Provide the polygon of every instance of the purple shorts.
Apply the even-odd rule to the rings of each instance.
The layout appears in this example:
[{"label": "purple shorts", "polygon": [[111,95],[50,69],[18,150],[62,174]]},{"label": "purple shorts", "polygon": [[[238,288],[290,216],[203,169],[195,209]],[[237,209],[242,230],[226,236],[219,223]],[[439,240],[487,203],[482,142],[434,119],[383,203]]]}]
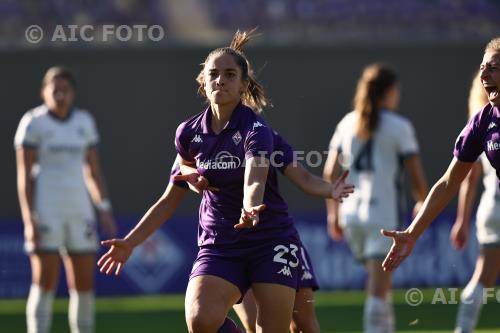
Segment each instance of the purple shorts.
[{"label": "purple shorts", "polygon": [[301,243],[294,237],[271,240],[273,241],[256,243],[251,246],[243,247],[224,247],[220,246],[214,247],[204,247],[199,250],[198,255],[195,261],[190,275],[190,279],[197,276],[204,275],[212,275],[220,277],[230,282],[239,288],[242,298],[253,283],[271,283],[284,285],[298,290],[301,271]]},{"label": "purple shorts", "polygon": [[300,250],[300,258],[301,262],[299,266],[299,277],[298,288],[310,288],[314,291],[319,289],[319,286],[317,282],[311,260],[307,251],[303,245],[301,245]]}]

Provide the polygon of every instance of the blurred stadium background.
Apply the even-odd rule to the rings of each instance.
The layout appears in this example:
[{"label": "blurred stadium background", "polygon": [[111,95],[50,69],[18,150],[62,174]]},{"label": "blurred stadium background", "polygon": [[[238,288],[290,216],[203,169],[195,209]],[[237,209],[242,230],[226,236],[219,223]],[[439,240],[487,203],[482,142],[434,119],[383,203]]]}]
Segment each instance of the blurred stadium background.
[{"label": "blurred stadium background", "polygon": [[[24,332],[24,303],[30,284],[29,262],[22,249],[22,228],[16,195],[13,138],[18,122],[24,112],[40,103],[39,88],[43,74],[50,65],[63,64],[74,70],[78,80],[77,105],[90,110],[97,120],[102,139],[101,159],[122,236],[165,189],[175,155],[173,143],[175,127],[187,117],[201,111],[204,101],[196,96],[195,78],[208,51],[227,44],[235,30],[258,26],[261,36],[250,44],[246,51],[275,106],[265,112],[269,123],[289,140],[296,149],[306,151],[324,151],[339,119],[349,110],[357,78],[363,66],[370,62],[381,61],[391,64],[400,74],[402,89],[401,113],[413,121],[418,135],[426,174],[431,184],[440,176],[450,159],[455,138],[466,121],[467,97],[471,79],[481,60],[485,43],[500,32],[500,2],[495,0],[239,0],[143,0],[1,0],[0,5],[0,60],[2,103],[0,143],[3,158],[0,167],[0,231],[0,332]],[[98,332],[113,329],[123,332],[148,331],[184,332],[182,296],[167,296],[183,293],[196,248],[197,199],[193,194],[171,220],[136,252],[120,278],[97,276],[98,314]],[[317,294],[319,318],[325,332],[356,332],[361,330],[363,270],[351,257],[345,244],[330,241],[325,232],[325,213],[323,200],[307,197],[282,179],[281,185],[304,242],[309,250],[323,291],[336,290]],[[450,226],[454,219],[454,206],[449,207],[419,242],[416,252],[394,275],[394,284],[398,288],[396,313],[399,331],[451,331],[456,311],[456,305],[431,305],[432,288],[421,307],[411,307],[404,302],[404,290],[413,287],[431,288],[463,286],[471,275],[477,252],[477,244],[473,241],[464,253],[454,251],[448,240]],[[162,27],[166,35],[158,42],[133,36],[126,41],[115,35],[103,40],[104,25],[141,25]],[[480,325],[484,332],[500,332],[499,301],[485,306]],[[66,332],[65,283],[61,278],[54,332]],[[37,24],[44,32],[41,42],[29,43],[25,30]],[[318,175],[322,170],[323,157],[311,156],[310,169]],[[86,25],[93,27],[83,37],[78,33],[71,39],[71,26],[77,33]]]}]

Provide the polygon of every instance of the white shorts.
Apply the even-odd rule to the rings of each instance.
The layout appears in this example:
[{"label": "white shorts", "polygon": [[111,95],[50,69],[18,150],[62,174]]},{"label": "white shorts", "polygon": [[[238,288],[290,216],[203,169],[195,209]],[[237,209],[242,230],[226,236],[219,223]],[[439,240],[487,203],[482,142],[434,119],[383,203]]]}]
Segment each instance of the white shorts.
[{"label": "white shorts", "polygon": [[369,259],[384,259],[388,252],[392,244],[391,238],[386,237],[380,234],[380,227],[375,227],[359,224],[349,223],[343,227],[344,235],[347,242],[356,260],[363,262]]},{"label": "white shorts", "polygon": [[478,241],[481,246],[500,246],[500,212],[497,206],[492,209],[479,209],[476,218],[476,233]]},{"label": "white shorts", "polygon": [[[98,246],[98,236],[96,228],[96,218],[80,215],[40,213],[38,216],[39,238],[39,246],[36,252],[50,253],[75,254],[92,254],[97,252]],[[32,242],[25,242],[25,250],[29,253],[34,252]]]}]

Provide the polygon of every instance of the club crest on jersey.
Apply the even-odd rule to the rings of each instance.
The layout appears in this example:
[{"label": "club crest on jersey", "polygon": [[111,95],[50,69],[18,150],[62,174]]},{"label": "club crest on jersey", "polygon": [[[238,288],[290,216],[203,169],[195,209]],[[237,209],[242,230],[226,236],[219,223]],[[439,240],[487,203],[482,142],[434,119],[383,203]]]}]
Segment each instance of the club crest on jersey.
[{"label": "club crest on jersey", "polygon": [[202,140],[200,135],[195,135],[192,140],[191,142],[200,143],[201,143],[204,141]]},{"label": "club crest on jersey", "polygon": [[235,145],[237,145],[241,142],[242,138],[242,137],[239,131],[237,131],[232,137],[232,139]]}]

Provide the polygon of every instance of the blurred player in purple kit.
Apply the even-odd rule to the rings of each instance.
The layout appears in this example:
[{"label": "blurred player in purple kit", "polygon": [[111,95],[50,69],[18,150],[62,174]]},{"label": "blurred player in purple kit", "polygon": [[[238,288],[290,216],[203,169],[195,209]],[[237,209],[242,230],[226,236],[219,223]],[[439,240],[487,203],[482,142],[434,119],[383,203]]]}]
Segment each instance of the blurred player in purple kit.
[{"label": "blurred player in purple kit", "polygon": [[29,111],[23,117],[16,132],[15,141],[19,200],[24,224],[25,246],[30,256],[32,272],[32,282],[26,308],[27,328],[28,333],[45,333],[50,331],[53,300],[59,277],[59,254],[63,259],[69,291],[69,325],[72,333],[94,333],[94,262],[98,244],[95,218],[91,200],[98,209],[101,225],[110,236],[114,236],[116,229],[111,213],[111,207],[104,184],[97,152],[99,137],[93,117],[88,112],[74,107],[75,81],[73,74],[63,67],[51,67],[43,78],[41,94],[44,104]]},{"label": "blurred player in purple kit", "polygon": [[[495,170],[490,164],[483,152],[460,187],[457,211],[457,218],[452,228],[450,236],[453,245],[458,249],[464,249],[469,238],[469,229],[471,214],[480,177],[482,172],[484,189],[476,215],[477,238],[480,245],[480,253],[477,259],[474,274],[462,293],[455,328],[456,333],[472,332],[476,325],[483,302],[483,288],[494,288],[499,272],[500,262],[500,191]],[[469,96],[469,120],[489,102],[478,72],[473,81]]]},{"label": "blurred player in purple kit", "polygon": [[349,181],[356,185],[356,192],[346,200],[342,207],[332,200],[327,200],[328,224],[330,235],[337,240],[345,237],[348,244],[356,259],[363,263],[368,273],[368,279],[366,284],[367,294],[364,312],[364,333],[390,333],[394,331],[394,318],[391,293],[391,275],[381,269],[382,259],[392,244],[389,240],[380,236],[379,228],[396,228],[402,221],[400,199],[402,167],[406,168],[412,180],[412,188],[416,202],[414,211],[418,210],[427,192],[427,186],[419,157],[418,144],[411,122],[396,113],[399,103],[400,92],[396,73],[384,64],[371,64],[365,68],[358,83],[354,99],[354,111],[348,113],[339,123],[331,140],[329,157],[325,165],[324,175],[327,180],[333,179],[340,171],[341,167],[350,169]]},{"label": "blurred player in purple kit", "polygon": [[[496,171],[496,180],[497,186],[500,173],[500,48],[500,38],[496,37],[487,44],[479,71],[480,79],[489,101],[467,124],[457,138],[454,150],[454,157],[445,173],[432,188],[421,209],[409,227],[403,231],[393,231],[381,230],[384,235],[393,238],[393,244],[383,263],[383,268],[387,271],[391,271],[397,268],[401,263],[411,252],[417,240],[438,214],[443,210],[459,189],[461,184],[480,156],[484,153],[490,164]],[[466,293],[467,298],[479,299],[483,297],[482,285],[478,283],[474,285],[469,284]],[[491,274],[497,276],[500,269],[500,259],[497,246],[495,258],[489,264],[492,270]],[[464,329],[457,332],[470,332]]]}]

